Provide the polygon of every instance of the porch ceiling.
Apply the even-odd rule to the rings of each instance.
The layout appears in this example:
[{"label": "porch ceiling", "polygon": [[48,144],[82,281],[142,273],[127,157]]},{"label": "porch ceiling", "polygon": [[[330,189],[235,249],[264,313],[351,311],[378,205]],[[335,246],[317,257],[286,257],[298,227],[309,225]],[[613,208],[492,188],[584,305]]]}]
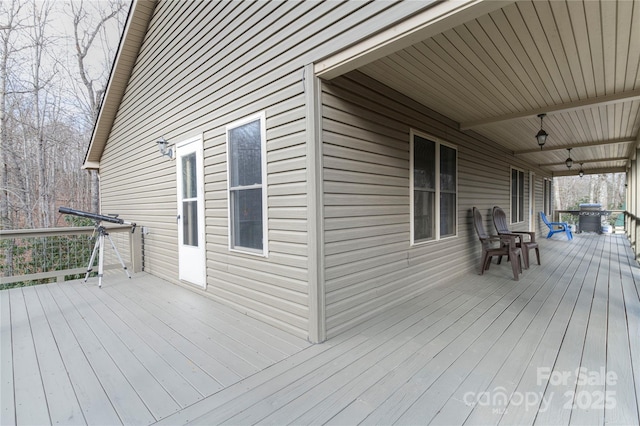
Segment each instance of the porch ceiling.
[{"label": "porch ceiling", "polygon": [[[628,0],[616,1],[519,1],[490,12],[362,66],[359,70],[430,108],[459,122],[461,129],[474,131],[497,142],[510,151],[556,176],[577,174],[582,161],[585,173],[623,172],[639,141],[640,121],[640,3]],[[534,137],[540,128],[539,113],[547,113],[543,126],[550,136],[541,152]],[[570,148],[575,165],[569,171],[564,163],[568,153],[566,148]]]}]

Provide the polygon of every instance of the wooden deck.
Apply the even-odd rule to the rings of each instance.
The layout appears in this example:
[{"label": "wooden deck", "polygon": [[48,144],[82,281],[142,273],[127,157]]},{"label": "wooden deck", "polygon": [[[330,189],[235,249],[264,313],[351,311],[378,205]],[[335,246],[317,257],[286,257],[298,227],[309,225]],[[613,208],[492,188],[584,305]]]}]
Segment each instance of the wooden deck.
[{"label": "wooden deck", "polygon": [[624,235],[582,235],[569,242],[559,238],[541,241],[542,266],[534,265],[515,282],[509,264],[493,265],[483,276],[472,274],[449,284],[431,288],[423,295],[320,345],[312,345],[237,313],[199,295],[141,273],[129,281],[115,274],[105,277],[102,290],[75,282],[1,291],[1,424],[212,424],[499,424],[640,424],[640,273]]}]

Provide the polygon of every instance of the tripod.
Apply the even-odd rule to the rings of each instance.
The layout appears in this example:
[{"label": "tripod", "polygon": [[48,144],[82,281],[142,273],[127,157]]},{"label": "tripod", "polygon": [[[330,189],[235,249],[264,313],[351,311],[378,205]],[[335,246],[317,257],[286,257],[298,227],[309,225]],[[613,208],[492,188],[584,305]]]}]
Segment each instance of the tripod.
[{"label": "tripod", "polygon": [[102,282],[104,263],[104,243],[105,237],[107,237],[114,251],[128,278],[131,278],[126,266],[105,227],[101,225],[97,224],[93,234],[98,233],[96,241],[89,263],[84,281],[85,284],[93,268],[93,264],[96,254],[98,254],[98,285],[101,289]]}]

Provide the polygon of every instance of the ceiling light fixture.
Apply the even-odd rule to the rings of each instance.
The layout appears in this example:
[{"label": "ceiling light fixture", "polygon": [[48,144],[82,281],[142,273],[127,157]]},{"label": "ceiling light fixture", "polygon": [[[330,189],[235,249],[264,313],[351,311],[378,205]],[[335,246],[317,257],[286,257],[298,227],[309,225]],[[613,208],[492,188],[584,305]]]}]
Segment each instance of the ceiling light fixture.
[{"label": "ceiling light fixture", "polygon": [[580,163],[579,177],[580,175],[581,179],[584,175],[584,172],[582,167],[583,163]]},{"label": "ceiling light fixture", "polygon": [[543,113],[541,114],[537,114],[540,119],[540,129],[536,135],[537,142],[540,147],[541,151],[542,150],[543,146],[546,142],[548,136],[547,132],[544,131],[543,126],[543,118],[547,115]]},{"label": "ceiling light fixture", "polygon": [[569,155],[565,162],[566,166],[570,169],[572,167],[573,163],[573,159],[571,157],[570,152],[572,148],[568,148]]}]

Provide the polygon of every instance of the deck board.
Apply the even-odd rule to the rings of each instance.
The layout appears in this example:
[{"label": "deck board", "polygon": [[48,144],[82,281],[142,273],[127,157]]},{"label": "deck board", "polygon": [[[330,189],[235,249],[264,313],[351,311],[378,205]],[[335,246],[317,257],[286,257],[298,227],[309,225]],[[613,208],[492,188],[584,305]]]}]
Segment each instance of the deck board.
[{"label": "deck board", "polygon": [[637,410],[637,414],[640,418],[640,304],[637,302],[640,297],[638,289],[634,284],[640,284],[640,272],[637,267],[630,265],[629,261],[633,256],[628,245],[618,242],[623,298],[624,296],[624,304],[627,314],[627,328],[629,340],[630,356],[632,364],[632,372],[631,376],[634,378],[635,392],[635,406]]},{"label": "deck board", "polygon": [[134,313],[143,321],[149,325],[180,352],[188,358],[190,362],[197,366],[210,376],[216,380],[219,385],[218,389],[223,389],[226,385],[236,382],[241,377],[230,369],[231,368],[222,361],[198,346],[178,331],[169,326],[170,319],[166,318],[166,312],[154,305],[145,303],[141,309],[140,307],[143,299],[132,297],[125,292],[118,292],[115,296],[118,301],[129,306],[131,310],[139,309]]},{"label": "deck board", "polygon": [[58,424],[84,424],[85,421],[73,387],[68,375],[67,370],[59,351],[51,348],[56,348],[55,339],[48,324],[48,320],[38,297],[35,287],[27,287],[22,290],[28,314],[39,366],[47,401],[51,423]]},{"label": "deck board", "polygon": [[35,288],[56,343],[57,348],[66,366],[66,371],[72,384],[79,403],[82,408],[83,415],[87,424],[122,424],[122,423],[107,394],[97,377],[83,350],[79,345],[69,325],[50,291],[50,286],[36,286]]},{"label": "deck board", "polygon": [[46,424],[50,422],[42,380],[41,373],[31,332],[31,328],[22,289],[18,288],[9,290],[11,299],[13,360],[14,368],[14,391],[16,419],[24,419],[25,423],[32,424]]},{"label": "deck board", "polygon": [[[459,334],[461,330],[467,327],[478,318],[479,314],[501,297],[507,290],[507,285],[493,289],[485,288],[478,291],[464,303],[447,312],[429,326],[425,327],[426,323],[422,322],[418,323],[419,329],[414,331],[415,335],[407,336],[405,332],[389,342],[395,347],[390,354],[371,364],[370,368],[363,370],[355,381],[341,384],[339,378],[335,378],[333,387],[340,390],[327,395],[309,411],[294,421],[301,424],[320,423],[354,424],[361,420],[385,397],[392,388],[394,382],[396,388],[400,382],[409,378],[406,374],[412,370],[405,367],[413,355],[436,337],[446,333],[453,335]],[[306,399],[313,400],[319,395],[315,392]],[[400,340],[407,337],[406,341]]]},{"label": "deck board", "polygon": [[[291,355],[308,346],[307,342],[279,329],[269,326],[263,322],[246,315],[241,315],[227,307],[217,304],[211,304],[207,298],[195,292],[185,292],[182,288],[175,286],[162,286],[161,290],[164,297],[170,300],[184,311],[192,313],[200,321],[234,338],[238,341],[252,348],[255,352],[265,356],[272,360],[279,360],[283,356]],[[260,333],[252,333],[254,329],[260,330]]]},{"label": "deck board", "polygon": [[[518,371],[517,378],[517,386],[507,392],[514,392],[508,403],[495,419],[495,424],[500,423],[508,424],[512,422],[526,424],[532,424],[544,400],[540,397],[530,404],[521,400],[531,395],[543,396],[548,385],[547,380],[541,380],[541,369],[556,370],[555,364],[563,341],[567,336],[567,329],[575,309],[581,291],[589,274],[588,268],[593,259],[592,252],[595,248],[590,246],[576,252],[577,246],[573,251],[581,255],[572,255],[572,261],[561,264],[562,275],[555,285],[557,292],[546,301],[545,306],[536,317],[537,329],[531,327],[526,330],[523,341],[533,340],[537,344],[529,348],[529,354],[522,363],[526,367]],[[497,383],[504,383],[507,379],[508,375],[503,375]],[[512,358],[512,364],[518,363],[518,358]]]},{"label": "deck board", "polygon": [[172,299],[162,298],[155,294],[143,295],[129,287],[123,289],[123,295],[139,303],[145,300],[148,311],[170,328],[181,335],[204,352],[211,355],[215,359],[224,359],[228,377],[221,378],[222,383],[227,385],[235,382],[241,378],[252,374],[271,364],[265,360],[258,360],[254,353],[250,353],[246,347],[205,325],[195,316],[187,313],[175,307]]},{"label": "deck board", "polygon": [[[493,420],[499,420],[499,415],[507,406],[489,406],[480,404],[473,405],[475,398],[483,392],[497,394],[503,391],[507,396],[513,389],[509,390],[505,383],[516,385],[517,381],[523,376],[527,363],[540,345],[543,334],[548,327],[550,318],[557,309],[558,294],[569,285],[564,265],[567,259],[560,256],[554,256],[547,268],[556,268],[547,280],[547,285],[553,285],[553,290],[541,303],[533,316],[519,316],[517,322],[512,323],[483,359],[478,361],[482,368],[474,368],[462,382],[451,371],[449,376],[454,376],[449,379],[456,387],[452,393],[446,395],[446,399],[442,400],[442,409],[426,412],[435,424],[461,424],[466,421],[472,425],[475,420],[489,424],[492,415],[498,416]],[[434,393],[438,387],[434,387],[427,394]],[[438,408],[439,404],[429,404]],[[526,307],[531,310],[532,305]],[[567,285],[562,284],[563,279]],[[469,420],[472,410],[473,414]]]},{"label": "deck board", "polygon": [[[589,255],[584,256],[581,264],[573,280],[581,280],[582,284],[579,289],[579,293],[574,306],[570,307],[572,314],[565,328],[564,337],[554,364],[550,366],[537,366],[546,368],[546,371],[570,372],[575,370],[576,366],[581,361],[589,317],[590,308],[580,310],[579,306],[588,307],[592,304],[598,265],[595,244],[596,240],[591,240],[595,243],[586,248]],[[546,372],[536,368],[536,383],[537,395],[540,395],[535,423],[547,425],[558,424],[568,424],[571,411],[564,408],[566,402],[563,397],[566,393],[575,391],[576,381],[575,375],[569,376],[566,380],[549,386],[547,381],[539,383],[538,377],[546,376]],[[561,329],[555,330],[562,333]],[[540,387],[545,384],[545,388]]]},{"label": "deck board", "polygon": [[[501,291],[494,293],[476,305],[466,306],[457,311],[453,311],[446,321],[442,323],[442,328],[425,333],[415,343],[419,345],[415,350],[392,374],[387,376],[375,386],[384,391],[381,395],[374,387],[357,399],[367,402],[373,411],[367,413],[359,410],[365,424],[394,422],[418,399],[422,391],[435,381],[442,370],[438,370],[438,367],[456,359],[458,354],[463,351],[507,309],[511,303],[523,294],[524,288],[503,286]],[[331,421],[338,423],[342,421],[339,416]],[[387,390],[394,391],[390,396]],[[370,399],[370,394],[375,397]]]},{"label": "deck board", "polygon": [[[630,350],[614,350],[607,352],[606,371],[616,372],[617,380],[609,382],[604,380],[604,392],[611,392],[612,402],[615,397],[616,404],[604,404],[605,418],[605,423],[619,425],[640,424],[638,413],[636,390],[633,374],[628,374],[633,371]],[[607,336],[608,345],[615,348],[630,348],[629,333],[639,334],[640,329],[628,330],[627,316],[628,310],[623,296],[618,248],[615,240],[611,240],[611,260],[609,264],[609,287],[608,310],[609,314]]]},{"label": "deck board", "polygon": [[213,394],[224,387],[215,378],[218,370],[225,367],[188,342],[178,333],[168,327],[161,321],[142,308],[136,303],[118,292],[105,292],[110,296],[102,298],[107,306],[121,318],[131,325],[141,339],[150,346],[167,362],[171,364],[202,396]]},{"label": "deck board", "polygon": [[[583,348],[582,360],[576,367],[588,372],[597,371],[606,364],[607,350],[607,331],[609,286],[608,281],[609,259],[603,243],[598,250],[597,260],[590,269],[590,274],[594,274],[596,282],[585,341]],[[603,384],[590,384],[579,381],[574,368],[571,378],[577,382],[574,391],[568,395],[557,395],[563,403],[563,409],[570,411],[570,424],[604,424],[604,408],[596,406],[592,407],[589,405],[576,404],[574,408],[575,396],[584,395],[594,395],[605,391]]]},{"label": "deck board", "polygon": [[439,391],[438,383],[444,383],[446,387],[451,385],[450,375],[465,377],[474,367],[476,362],[486,355],[506,331],[513,327],[518,327],[520,321],[524,321],[519,330],[525,329],[527,318],[520,315],[526,303],[534,303],[538,299],[544,299],[545,295],[553,289],[540,280],[534,285],[526,286],[517,281],[513,291],[489,309],[484,312],[483,316],[456,336],[455,340],[450,343],[446,341],[433,341],[435,356],[416,373],[410,379],[403,387],[374,411],[366,420],[365,424],[398,422],[403,424],[427,421],[429,417],[420,421],[430,408],[440,408],[435,404],[425,402],[433,394],[428,390],[433,388]]},{"label": "deck board", "polygon": [[[144,368],[149,374],[158,383],[152,387],[159,404],[166,404],[165,409],[175,411],[188,405],[201,398],[201,394],[176,371],[170,363],[166,361],[136,333],[135,328],[113,312],[90,291],[84,286],[69,286],[68,288],[74,290],[95,313],[92,315],[110,326],[112,333],[122,342],[111,344],[115,346],[121,346],[120,350],[128,352],[134,356],[136,361],[131,363],[134,369]],[[160,397],[166,394],[170,399]],[[164,391],[158,389],[158,384]],[[164,417],[169,414],[159,416]]]},{"label": "deck board", "polygon": [[87,322],[77,309],[72,300],[67,297],[62,285],[48,286],[65,317],[78,344],[82,349],[96,375],[123,423],[128,424],[148,424],[156,420],[150,410],[145,404],[120,368],[118,364],[109,354],[108,350],[104,347]]},{"label": "deck board", "polygon": [[520,293],[507,284],[509,282],[505,280],[493,292],[485,293],[489,288],[482,288],[474,293],[480,296],[485,296],[479,303],[475,301],[452,312],[444,321],[440,321],[436,327],[429,328],[394,353],[395,357],[389,357],[382,361],[382,365],[386,365],[388,372],[376,382],[374,386],[369,387],[356,398],[352,398],[347,406],[331,418],[329,423],[336,424],[354,424],[362,421],[388,398],[390,394],[398,389],[410,379],[427,362],[437,344],[429,348],[429,344],[437,339],[441,342],[450,342],[457,338],[463,330],[479,322],[486,311],[508,297],[517,297]]},{"label": "deck board", "polygon": [[151,365],[156,361],[155,358],[147,358],[142,361],[137,357],[135,352],[126,346],[121,337],[127,330],[126,325],[118,321],[111,321],[101,316],[83,299],[79,295],[75,288],[79,287],[67,283],[61,287],[82,318],[94,334],[96,347],[100,345],[106,354],[121,373],[123,377],[156,420],[167,416],[177,411],[181,407],[171,396],[152,373],[157,367]]},{"label": "deck board", "polygon": [[[387,335],[389,338],[370,339],[331,364],[331,368],[317,370],[251,407],[250,416],[248,412],[241,416],[237,416],[224,420],[229,423],[256,423],[279,424],[298,415],[302,415],[315,405],[318,399],[325,398],[335,394],[336,390],[346,383],[350,383],[361,374],[365,373],[370,374],[370,368],[375,367],[379,360],[384,359],[398,347],[415,338],[423,330],[429,321],[437,322],[444,314],[435,311],[440,304],[431,304],[426,308],[413,315],[408,317],[386,329],[382,330],[379,324],[375,333],[381,336]],[[468,297],[464,295],[450,294],[448,298],[439,299],[454,299],[446,305],[453,309],[462,304],[467,303]],[[309,391],[313,391],[313,397],[308,396]],[[268,407],[267,411],[259,407]]]},{"label": "deck board", "polygon": [[12,348],[12,333],[11,329],[12,325],[10,299],[8,291],[0,291],[0,424],[4,425],[15,424],[16,420],[14,390],[14,380]]},{"label": "deck board", "polygon": [[[640,270],[623,235],[576,235],[573,241],[541,240],[542,265],[533,265],[514,282],[509,264],[493,265],[483,276],[473,273],[431,289],[316,346],[219,304],[201,293],[170,284],[146,274],[137,274],[130,280],[113,273],[105,276],[102,289],[79,281],[0,291],[2,424],[125,424],[129,425],[234,424],[528,424],[637,424],[640,382]],[[616,373],[616,383],[579,383],[578,368],[592,374]],[[614,407],[585,406],[585,398],[614,390]],[[482,405],[467,397],[482,395],[505,400]],[[558,383],[541,374],[540,370],[569,375]],[[528,395],[539,396],[529,406],[517,398]]]}]

